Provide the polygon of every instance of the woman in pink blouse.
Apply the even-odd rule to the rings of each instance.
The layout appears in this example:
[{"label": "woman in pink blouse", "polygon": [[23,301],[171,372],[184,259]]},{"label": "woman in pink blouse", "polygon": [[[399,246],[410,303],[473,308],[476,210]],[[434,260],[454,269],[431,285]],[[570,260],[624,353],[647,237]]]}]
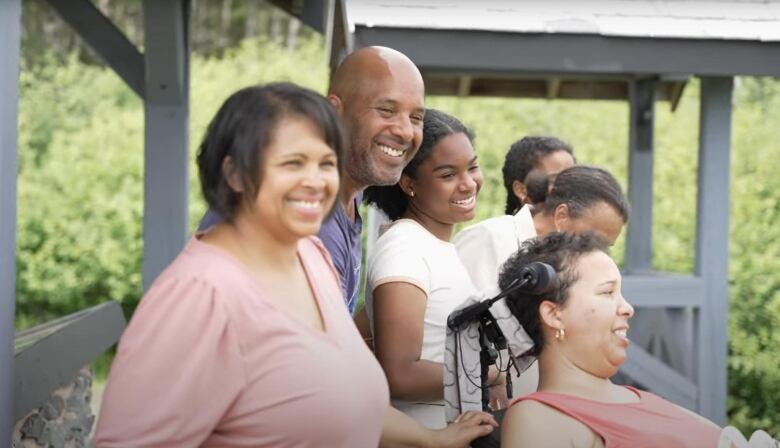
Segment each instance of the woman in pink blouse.
[{"label": "woman in pink blouse", "polygon": [[120,342],[103,399],[94,445],[100,447],[138,446],[371,447],[383,442],[423,446],[438,443],[459,446],[492,430],[484,414],[465,414],[458,425],[437,433],[425,430],[389,407],[387,382],[378,364],[361,339],[342,301],[337,275],[322,244],[314,237],[331,209],[339,187],[339,159],[344,143],[335,112],[321,95],[290,84],[282,83],[239,90],[224,103],[210,124],[197,156],[203,193],[210,208],[220,213],[221,223],[194,237],[156,280],[142,300]]}]

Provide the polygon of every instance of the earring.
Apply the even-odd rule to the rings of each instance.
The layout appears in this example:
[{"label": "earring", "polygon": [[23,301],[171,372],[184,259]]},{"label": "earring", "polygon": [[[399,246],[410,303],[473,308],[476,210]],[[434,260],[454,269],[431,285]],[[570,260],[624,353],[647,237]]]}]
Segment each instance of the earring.
[{"label": "earring", "polygon": [[410,194],[409,192],[410,197],[414,197],[415,195],[414,191],[410,191]]},{"label": "earring", "polygon": [[556,341],[557,340],[561,342],[565,339],[565,330],[562,328],[558,328],[555,334]]}]

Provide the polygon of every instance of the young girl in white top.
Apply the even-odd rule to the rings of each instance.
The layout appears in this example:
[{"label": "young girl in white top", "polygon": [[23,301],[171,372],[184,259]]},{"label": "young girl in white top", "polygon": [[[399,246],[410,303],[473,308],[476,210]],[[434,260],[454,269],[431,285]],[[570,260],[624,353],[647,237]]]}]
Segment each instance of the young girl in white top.
[{"label": "young girl in white top", "polygon": [[430,428],[438,428],[446,425],[443,402],[443,369],[446,321],[451,311],[469,297],[477,293],[450,240],[454,224],[472,219],[475,214],[476,199],[483,181],[472,143],[473,137],[470,131],[455,118],[437,110],[428,110],[424,118],[423,139],[418,153],[405,169],[398,184],[384,187],[370,187],[365,194],[366,201],[377,205],[394,222],[380,235],[368,264],[367,295],[366,304],[374,338],[375,353],[387,375],[394,406]]}]

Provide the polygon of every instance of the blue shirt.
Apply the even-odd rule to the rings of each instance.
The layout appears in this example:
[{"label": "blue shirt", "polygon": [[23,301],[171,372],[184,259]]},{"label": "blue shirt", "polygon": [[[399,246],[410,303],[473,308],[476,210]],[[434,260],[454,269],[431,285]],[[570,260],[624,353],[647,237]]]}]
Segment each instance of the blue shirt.
[{"label": "blue shirt", "polygon": [[329,252],[341,279],[341,286],[345,301],[350,313],[354,313],[357,302],[360,282],[361,256],[361,244],[362,220],[359,214],[358,208],[363,194],[359,194],[355,201],[355,221],[350,220],[341,204],[337,203],[331,216],[323,224],[319,233],[319,237]]}]

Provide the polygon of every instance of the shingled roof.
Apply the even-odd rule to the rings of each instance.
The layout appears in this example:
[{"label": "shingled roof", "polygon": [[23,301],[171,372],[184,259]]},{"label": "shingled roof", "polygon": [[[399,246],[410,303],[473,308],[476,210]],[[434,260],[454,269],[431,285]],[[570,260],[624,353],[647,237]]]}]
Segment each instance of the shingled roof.
[{"label": "shingled roof", "polygon": [[392,1],[388,0],[348,0],[347,15],[353,30],[355,25],[371,27],[418,28],[458,30],[477,30],[520,33],[575,34],[610,36],[693,39],[722,39],[773,42],[780,41],[780,0],[609,0],[587,1],[565,0],[530,1],[488,0],[475,1],[439,0]]}]

